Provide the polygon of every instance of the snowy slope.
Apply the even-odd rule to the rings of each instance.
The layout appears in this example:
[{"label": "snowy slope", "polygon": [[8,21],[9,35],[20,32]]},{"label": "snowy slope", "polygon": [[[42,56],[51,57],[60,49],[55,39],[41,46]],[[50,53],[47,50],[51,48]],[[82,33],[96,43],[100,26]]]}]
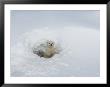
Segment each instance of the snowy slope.
[{"label": "snowy slope", "polygon": [[[100,74],[100,34],[99,30],[95,29],[91,29],[82,27],[77,27],[73,26],[75,27],[66,27],[62,29],[52,29],[48,28],[38,29],[32,29],[31,33],[30,31],[29,33],[28,31],[19,36],[16,41],[17,41],[16,44],[12,45],[11,48],[11,76],[24,76],[22,77],[29,76],[34,76],[38,77],[43,76],[55,77],[59,76],[76,76],[74,77],[81,76],[99,76]],[[42,58],[32,53],[32,47],[36,42],[41,40],[42,39],[50,39],[55,41],[62,46],[62,50],[60,54],[57,54],[51,58],[48,59]]]}]

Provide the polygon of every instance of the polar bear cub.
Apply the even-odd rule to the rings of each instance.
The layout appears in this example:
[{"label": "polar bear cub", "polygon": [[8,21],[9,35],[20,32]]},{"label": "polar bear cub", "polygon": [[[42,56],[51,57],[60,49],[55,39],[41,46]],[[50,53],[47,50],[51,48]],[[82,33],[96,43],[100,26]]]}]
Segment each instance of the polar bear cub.
[{"label": "polar bear cub", "polygon": [[36,46],[35,44],[33,48],[33,53],[38,55],[38,56],[46,58],[50,58],[54,56],[55,54],[59,54],[60,50],[61,51],[57,44],[53,41],[51,40],[47,40],[43,42],[42,42],[38,45]]}]

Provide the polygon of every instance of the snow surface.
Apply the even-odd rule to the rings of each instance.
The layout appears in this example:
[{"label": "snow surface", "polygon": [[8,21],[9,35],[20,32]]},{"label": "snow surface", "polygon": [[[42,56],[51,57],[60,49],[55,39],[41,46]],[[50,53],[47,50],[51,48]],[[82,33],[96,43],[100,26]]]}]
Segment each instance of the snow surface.
[{"label": "snow surface", "polygon": [[[38,29],[32,29],[32,31],[27,31],[21,35],[15,40],[17,41],[16,44],[11,45],[11,76],[25,77],[29,76],[30,77],[71,77],[83,77],[100,76],[100,34],[99,30],[95,29],[93,29],[82,27],[78,27],[75,26],[71,27],[66,27],[61,29],[55,28],[57,29],[51,29],[47,27],[46,28]],[[32,46],[38,41],[42,40],[43,39],[48,39],[56,41],[57,43],[61,45],[62,51],[51,58],[47,59],[45,58],[41,58],[38,56],[32,53]]]}]

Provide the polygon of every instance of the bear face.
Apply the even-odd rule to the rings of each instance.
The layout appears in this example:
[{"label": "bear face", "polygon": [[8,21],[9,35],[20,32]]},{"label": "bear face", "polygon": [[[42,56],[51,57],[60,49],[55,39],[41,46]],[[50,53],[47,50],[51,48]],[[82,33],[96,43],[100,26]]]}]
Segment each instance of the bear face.
[{"label": "bear face", "polygon": [[49,40],[47,40],[47,46],[50,47],[54,47],[55,43],[53,41]]}]

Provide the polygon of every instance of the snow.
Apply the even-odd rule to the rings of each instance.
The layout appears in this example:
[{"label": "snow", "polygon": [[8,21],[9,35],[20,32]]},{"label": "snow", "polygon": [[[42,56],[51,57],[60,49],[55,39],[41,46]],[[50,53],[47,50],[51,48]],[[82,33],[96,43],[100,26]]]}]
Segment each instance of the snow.
[{"label": "snow", "polygon": [[[57,28],[53,28],[53,29],[46,27],[37,29],[33,29],[30,31],[26,31],[15,40],[17,41],[15,44],[11,45],[11,76],[14,77],[56,77],[88,77],[100,76],[100,34],[99,30],[95,29],[88,28],[84,27],[73,26],[71,27],[65,27],[61,29]],[[38,42],[43,39],[47,39],[52,40],[56,42],[61,46],[62,50],[59,54],[54,55],[53,57],[48,59],[46,58],[41,58],[38,56],[32,53],[32,48],[35,43]]]}]

